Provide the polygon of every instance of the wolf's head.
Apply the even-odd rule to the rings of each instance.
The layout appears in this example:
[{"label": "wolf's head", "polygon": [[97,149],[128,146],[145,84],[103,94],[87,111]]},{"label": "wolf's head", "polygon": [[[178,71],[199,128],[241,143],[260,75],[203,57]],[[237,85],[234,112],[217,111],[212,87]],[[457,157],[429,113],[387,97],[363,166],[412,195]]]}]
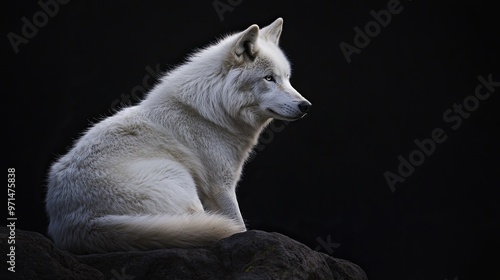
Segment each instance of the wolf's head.
[{"label": "wolf's head", "polygon": [[311,103],[301,96],[290,84],[291,68],[288,60],[278,45],[283,25],[283,19],[279,18],[271,24],[261,29],[255,23],[243,31],[224,38],[216,43],[193,54],[186,63],[171,71],[161,79],[164,81],[156,86],[145,101],[150,104],[162,104],[163,100],[174,94],[178,100],[188,105],[199,114],[213,122],[232,130],[240,130],[249,126],[258,130],[273,119],[292,121],[303,117],[310,109]]},{"label": "wolf's head", "polygon": [[222,99],[228,103],[224,105],[228,111],[237,114],[251,122],[273,119],[292,121],[303,117],[311,109],[311,103],[303,97],[290,85],[291,68],[288,60],[278,44],[282,30],[283,22],[282,18],[278,18],[271,24],[261,29],[256,24],[252,25],[245,30],[231,36],[229,52],[225,65],[227,71],[226,82],[237,94],[231,94]]}]

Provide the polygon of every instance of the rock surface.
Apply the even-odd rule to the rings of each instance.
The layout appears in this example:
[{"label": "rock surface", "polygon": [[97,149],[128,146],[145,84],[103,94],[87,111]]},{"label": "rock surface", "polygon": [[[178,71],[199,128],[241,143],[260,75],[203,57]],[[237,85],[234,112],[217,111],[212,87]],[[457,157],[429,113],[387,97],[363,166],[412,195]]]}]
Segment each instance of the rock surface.
[{"label": "rock surface", "polygon": [[[2,259],[12,260],[11,256],[5,256],[12,253],[11,246],[15,246],[14,255],[14,260],[15,264],[14,268],[15,272],[12,272],[7,269],[12,265],[5,261],[2,261],[2,269],[0,273],[0,279],[55,279],[53,280],[64,279],[108,279],[100,271],[82,263],[69,253],[55,249],[51,241],[39,233],[29,231],[15,230],[15,235],[12,235],[9,229],[5,227],[0,227],[0,252],[2,252]],[[9,236],[14,236],[15,244],[8,244]]]},{"label": "rock surface", "polygon": [[[143,252],[125,252],[85,255],[79,256],[55,249],[51,241],[39,233],[16,230],[15,239],[15,273],[8,271],[9,264],[4,261],[3,269],[0,275],[0,279],[113,279],[118,280],[161,279],[311,279],[364,280],[368,278],[360,267],[348,261],[334,258],[325,254],[317,252],[302,244],[281,234],[252,230],[226,238],[209,247],[184,249],[165,249]],[[9,252],[11,247],[8,243],[9,229],[1,226],[0,231],[1,242],[0,247],[2,252]]]}]

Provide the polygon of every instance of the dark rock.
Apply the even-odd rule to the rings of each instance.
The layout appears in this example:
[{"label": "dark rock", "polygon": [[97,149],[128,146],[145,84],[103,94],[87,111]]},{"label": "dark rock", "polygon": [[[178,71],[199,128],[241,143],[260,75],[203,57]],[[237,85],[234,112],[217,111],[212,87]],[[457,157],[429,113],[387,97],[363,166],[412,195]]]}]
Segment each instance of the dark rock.
[{"label": "dark rock", "polygon": [[[0,273],[0,279],[24,279],[28,280],[35,279],[65,280],[70,279],[74,280],[83,279],[106,279],[101,272],[89,266],[82,263],[69,253],[62,251],[56,249],[51,241],[39,233],[15,229],[14,239],[9,239],[10,233],[9,228],[4,227],[0,227],[0,252],[2,252],[2,269]],[[15,262],[14,273],[7,269],[12,266],[4,260],[6,257],[8,262],[10,257],[6,255],[11,253],[11,246],[15,246]],[[16,244],[9,244],[7,240],[14,240]]]},{"label": "dark rock", "polygon": [[[38,233],[16,230],[16,273],[9,272],[6,267],[0,275],[2,279],[113,279],[118,280],[161,279],[310,279],[363,280],[368,279],[360,267],[348,261],[334,258],[325,254],[317,252],[298,242],[278,233],[271,233],[254,230],[234,235],[222,240],[210,247],[182,249],[165,249],[143,252],[139,251],[84,255],[79,256],[60,251],[54,248],[50,240]],[[1,228],[2,252],[6,252],[8,232],[7,228]]]}]

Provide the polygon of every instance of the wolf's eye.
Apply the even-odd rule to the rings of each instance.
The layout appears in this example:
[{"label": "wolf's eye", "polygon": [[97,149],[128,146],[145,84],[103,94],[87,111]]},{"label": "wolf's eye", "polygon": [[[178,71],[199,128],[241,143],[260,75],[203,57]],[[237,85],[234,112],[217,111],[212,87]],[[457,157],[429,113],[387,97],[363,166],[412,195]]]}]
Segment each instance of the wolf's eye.
[{"label": "wolf's eye", "polygon": [[268,75],[264,77],[265,80],[271,82],[275,82],[275,80],[274,76],[270,75]]}]

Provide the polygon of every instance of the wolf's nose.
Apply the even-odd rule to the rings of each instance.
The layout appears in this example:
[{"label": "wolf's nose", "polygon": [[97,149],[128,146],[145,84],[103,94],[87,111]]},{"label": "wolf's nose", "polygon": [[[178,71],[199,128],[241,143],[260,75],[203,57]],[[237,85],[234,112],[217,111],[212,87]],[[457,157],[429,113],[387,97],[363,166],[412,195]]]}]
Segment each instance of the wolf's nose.
[{"label": "wolf's nose", "polygon": [[298,107],[301,112],[301,113],[305,113],[309,112],[312,105],[310,102],[306,101],[301,101],[298,105]]}]

